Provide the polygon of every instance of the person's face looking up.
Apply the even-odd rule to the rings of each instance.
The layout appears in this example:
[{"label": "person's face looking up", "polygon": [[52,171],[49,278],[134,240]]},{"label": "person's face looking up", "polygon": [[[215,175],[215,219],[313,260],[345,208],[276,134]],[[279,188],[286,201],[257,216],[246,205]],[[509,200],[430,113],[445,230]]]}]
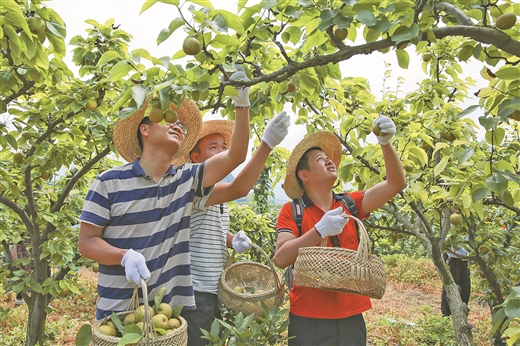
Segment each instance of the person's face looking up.
[{"label": "person's face looking up", "polygon": [[220,134],[214,133],[206,136],[200,139],[196,146],[192,151],[191,156],[192,161],[196,163],[201,163],[215,155],[228,149],[228,143],[226,143],[224,137]]}]

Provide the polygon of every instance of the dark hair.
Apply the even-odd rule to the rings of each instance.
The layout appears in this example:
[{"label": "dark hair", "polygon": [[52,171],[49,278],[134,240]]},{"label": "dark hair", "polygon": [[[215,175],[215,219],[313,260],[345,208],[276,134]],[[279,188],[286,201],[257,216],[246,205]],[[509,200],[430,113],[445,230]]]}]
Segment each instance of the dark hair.
[{"label": "dark hair", "polygon": [[140,148],[143,149],[142,138],[142,136],[140,130],[140,126],[143,124],[147,124],[145,125],[152,123],[152,121],[147,116],[142,119],[142,120],[139,124],[137,128],[137,137]]},{"label": "dark hair", "polygon": [[314,150],[323,150],[319,147],[311,147],[303,154],[296,166],[295,173],[296,178],[299,185],[303,190],[304,188],[303,183],[297,173],[301,170],[309,170],[310,168],[309,164],[308,163],[309,158],[307,154],[311,151]]}]

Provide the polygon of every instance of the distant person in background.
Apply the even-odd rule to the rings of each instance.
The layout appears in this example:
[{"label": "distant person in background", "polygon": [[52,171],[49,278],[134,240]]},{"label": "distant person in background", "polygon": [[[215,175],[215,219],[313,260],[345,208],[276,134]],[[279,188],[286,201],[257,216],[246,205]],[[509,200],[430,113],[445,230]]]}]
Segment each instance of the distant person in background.
[{"label": "distant person in background", "polygon": [[[29,257],[29,253],[27,249],[26,244],[24,241],[20,241],[18,244],[11,246],[11,250],[12,260],[14,261],[18,259],[25,258]],[[16,307],[17,306],[25,304],[25,301],[20,291],[16,294],[16,298],[14,303]],[[31,272],[31,268],[28,264],[24,266],[20,266],[19,269],[24,270],[29,273]]]},{"label": "distant person in background", "polygon": [[[466,304],[468,304],[470,296],[471,286],[470,273],[467,259],[463,258],[469,254],[461,245],[457,251],[447,253],[446,258],[451,273],[459,291],[462,301]],[[441,311],[444,316],[450,316],[451,314],[450,308],[448,304],[446,292],[443,286],[441,301]],[[467,236],[465,240],[469,240]]]}]

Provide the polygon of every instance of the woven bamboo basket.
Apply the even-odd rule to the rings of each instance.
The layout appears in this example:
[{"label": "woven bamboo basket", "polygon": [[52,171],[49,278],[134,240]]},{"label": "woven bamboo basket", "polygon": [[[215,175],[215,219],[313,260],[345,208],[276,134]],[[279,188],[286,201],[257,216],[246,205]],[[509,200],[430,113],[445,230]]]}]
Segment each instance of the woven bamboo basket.
[{"label": "woven bamboo basket", "polygon": [[[149,327],[144,329],[142,337],[135,345],[150,346],[187,346],[187,341],[188,337],[187,332],[187,323],[185,319],[180,316],[178,318],[182,324],[179,327],[170,331],[166,335],[156,336],[155,328],[151,322],[151,317],[149,313],[148,294],[145,280],[141,278],[141,284],[143,295],[143,304],[145,307],[145,317],[144,315],[145,325]],[[117,346],[121,339],[121,337],[115,337],[104,334],[100,332],[99,328],[103,321],[103,319],[94,323],[92,338],[93,336],[92,345],[95,346]],[[134,312],[139,305],[138,290],[137,284],[136,286],[127,311],[117,313],[117,315],[122,322],[126,315]]]},{"label": "woven bamboo basket", "polygon": [[372,298],[381,299],[385,293],[386,285],[386,276],[382,260],[371,254],[371,244],[366,230],[362,222],[351,214],[344,216],[353,219],[359,226],[360,242],[357,251],[353,250],[335,247],[327,247],[326,237],[319,246],[299,248],[294,268],[294,281],[295,285],[336,291],[344,293],[363,295]]},{"label": "woven bamboo basket", "polygon": [[[234,258],[235,252],[230,257],[222,274],[219,282],[218,297],[219,301],[227,308],[237,313],[241,312],[246,316],[254,313],[257,316],[263,317],[264,313],[260,302],[265,302],[269,309],[281,306],[284,300],[285,288],[281,277],[276,271],[272,262],[264,251],[257,244],[251,244],[264,255],[268,262],[269,266],[259,263],[247,261],[231,264]],[[237,286],[245,289],[244,293],[237,292],[233,289]]]}]

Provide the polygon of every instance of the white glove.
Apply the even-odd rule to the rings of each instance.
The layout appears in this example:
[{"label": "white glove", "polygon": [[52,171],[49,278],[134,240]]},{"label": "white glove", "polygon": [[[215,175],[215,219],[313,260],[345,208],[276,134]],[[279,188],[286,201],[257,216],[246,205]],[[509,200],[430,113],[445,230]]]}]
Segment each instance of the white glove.
[{"label": "white glove", "polygon": [[326,238],[328,236],[332,236],[340,234],[343,230],[343,227],[348,223],[349,219],[339,215],[343,213],[342,207],[337,208],[332,210],[327,211],[318,223],[314,227],[318,233],[322,238]]},{"label": "white glove", "polygon": [[380,136],[376,136],[377,139],[380,145],[386,145],[390,143],[391,138],[395,135],[396,131],[396,127],[393,121],[389,117],[385,116],[380,116],[374,120],[374,124],[378,124],[380,129]]},{"label": "white glove", "polygon": [[[236,96],[230,96],[233,100],[235,102],[235,106],[244,107],[248,107],[250,106],[249,95],[249,87],[245,87],[241,88],[237,88],[238,93],[238,97]],[[241,81],[249,81],[249,79],[244,72],[240,71],[236,71],[238,72],[234,72],[230,77],[230,80]]]},{"label": "white glove", "polygon": [[290,116],[287,115],[285,111],[283,111],[275,116],[267,125],[264,132],[262,137],[262,141],[264,142],[272,149],[279,144],[285,137],[288,133],[288,129],[290,124]]},{"label": "white glove", "polygon": [[141,282],[141,276],[147,281],[151,275],[149,269],[147,268],[146,261],[143,255],[131,249],[129,249],[122,259],[121,264],[125,269],[126,278],[129,282],[133,282],[140,286]]},{"label": "white glove", "polygon": [[234,250],[238,253],[244,253],[251,248],[251,242],[250,238],[246,235],[244,231],[240,230],[242,231],[237,232],[233,238],[232,241],[232,245]]}]

